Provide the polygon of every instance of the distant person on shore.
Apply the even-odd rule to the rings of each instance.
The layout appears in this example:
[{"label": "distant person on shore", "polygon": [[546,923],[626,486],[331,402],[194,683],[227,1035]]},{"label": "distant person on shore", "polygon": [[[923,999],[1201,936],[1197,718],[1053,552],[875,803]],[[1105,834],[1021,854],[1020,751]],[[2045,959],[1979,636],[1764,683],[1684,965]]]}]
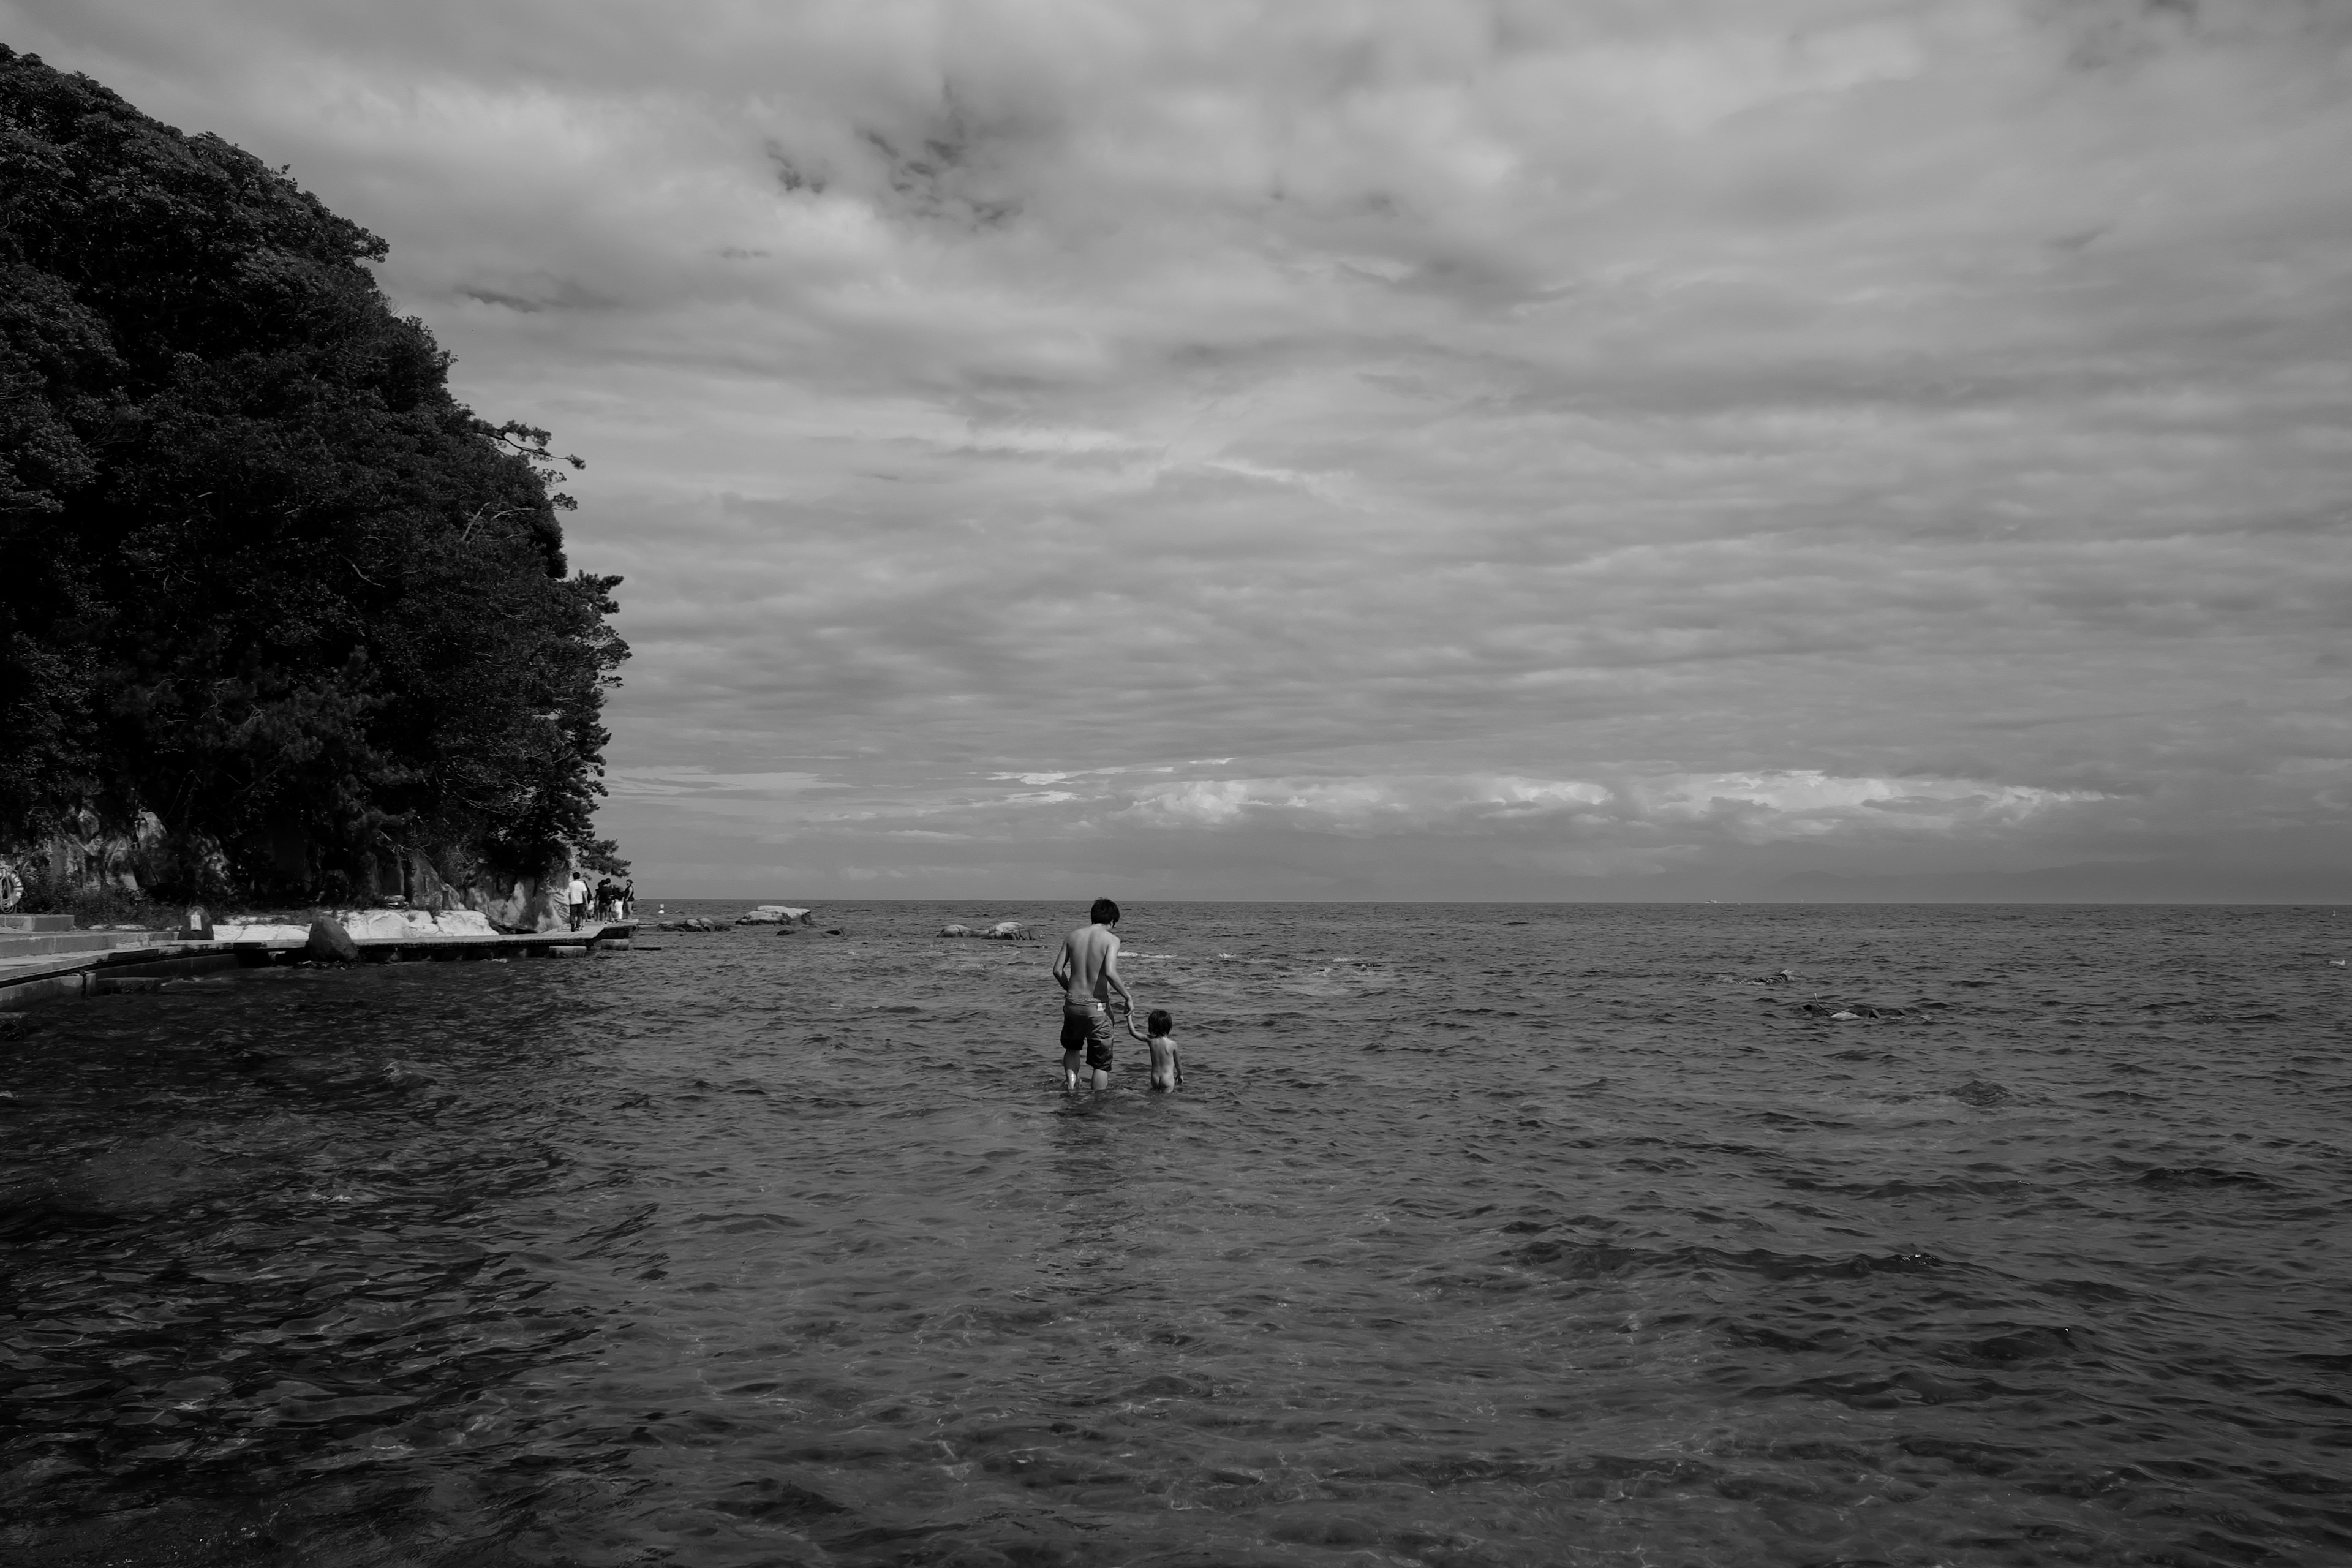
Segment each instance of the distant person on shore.
[{"label": "distant person on shore", "polygon": [[581,929],[586,915],[590,889],[583,876],[575,868],[571,878],[567,891],[571,929],[575,931]]},{"label": "distant person on shore", "polygon": [[1128,1020],[1128,1028],[1132,1037],[1146,1043],[1149,1048],[1150,1086],[1155,1090],[1167,1090],[1180,1087],[1182,1080],[1176,1043],[1172,1037],[1172,1018],[1167,1009],[1153,1009],[1147,1018],[1148,1036],[1136,1030],[1131,1009]]},{"label": "distant person on shore", "polygon": [[635,902],[634,879],[625,881],[618,893],[616,908],[617,918],[625,921],[631,919]]},{"label": "distant person on shore", "polygon": [[1053,977],[1064,991],[1061,1038],[1066,1091],[1079,1087],[1081,1067],[1091,1072],[1093,1088],[1107,1089],[1113,1060],[1108,1001],[1115,990],[1127,1010],[1131,1032],[1134,1003],[1116,966],[1119,942],[1114,929],[1121,917],[1118,904],[1105,897],[1093,901],[1089,924],[1067,933],[1053,967]]}]

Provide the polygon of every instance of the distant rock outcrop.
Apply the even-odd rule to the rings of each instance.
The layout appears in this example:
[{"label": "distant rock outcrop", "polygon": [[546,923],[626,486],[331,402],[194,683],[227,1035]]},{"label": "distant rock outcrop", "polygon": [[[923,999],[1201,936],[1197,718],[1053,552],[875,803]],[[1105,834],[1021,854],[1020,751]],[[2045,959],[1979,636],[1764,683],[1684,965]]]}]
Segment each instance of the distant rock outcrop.
[{"label": "distant rock outcrop", "polygon": [[1015,921],[1001,921],[992,928],[982,930],[953,922],[941,928],[938,934],[944,938],[1024,942],[1034,940],[1029,927]]},{"label": "distant rock outcrop", "polygon": [[751,925],[762,924],[814,926],[814,922],[813,910],[778,905],[761,905],[735,919],[736,925]]}]

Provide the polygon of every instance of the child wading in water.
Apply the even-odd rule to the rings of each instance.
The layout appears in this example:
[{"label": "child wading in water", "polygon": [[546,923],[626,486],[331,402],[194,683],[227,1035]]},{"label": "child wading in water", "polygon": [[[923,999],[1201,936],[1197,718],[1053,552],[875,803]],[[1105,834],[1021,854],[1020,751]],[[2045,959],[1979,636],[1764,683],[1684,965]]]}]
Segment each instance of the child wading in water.
[{"label": "child wading in water", "polygon": [[1136,1033],[1131,1012],[1128,1019],[1129,1031],[1134,1037],[1145,1040],[1150,1049],[1150,1087],[1155,1090],[1171,1089],[1181,1085],[1181,1074],[1177,1047],[1171,1035],[1172,1020],[1166,1009],[1154,1009],[1148,1016],[1149,1037]]}]

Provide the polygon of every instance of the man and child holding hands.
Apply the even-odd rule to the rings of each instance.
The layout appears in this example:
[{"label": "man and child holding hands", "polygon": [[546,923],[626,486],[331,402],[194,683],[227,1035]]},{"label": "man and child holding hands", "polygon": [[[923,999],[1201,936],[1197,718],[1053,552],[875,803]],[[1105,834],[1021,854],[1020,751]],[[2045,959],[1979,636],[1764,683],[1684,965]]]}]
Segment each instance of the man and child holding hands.
[{"label": "man and child holding hands", "polygon": [[1055,981],[1065,988],[1061,1039],[1066,1091],[1080,1086],[1082,1067],[1090,1073],[1094,1089],[1108,1089],[1112,1061],[1110,997],[1115,991],[1126,1008],[1126,1026],[1131,1037],[1146,1042],[1150,1051],[1150,1083],[1154,1090],[1172,1089],[1182,1082],[1171,1016],[1165,1009],[1153,1010],[1148,1016],[1149,1037],[1136,1030],[1134,1002],[1116,965],[1120,942],[1114,930],[1121,915],[1115,901],[1106,898],[1094,900],[1088,924],[1067,934],[1052,969]]}]

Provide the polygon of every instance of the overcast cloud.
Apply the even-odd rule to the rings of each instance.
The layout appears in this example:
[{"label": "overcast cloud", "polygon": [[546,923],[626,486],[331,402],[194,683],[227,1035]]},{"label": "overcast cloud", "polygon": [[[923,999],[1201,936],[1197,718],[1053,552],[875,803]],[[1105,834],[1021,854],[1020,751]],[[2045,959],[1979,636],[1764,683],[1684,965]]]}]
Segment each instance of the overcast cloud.
[{"label": "overcast cloud", "polygon": [[2351,869],[2352,7],[2332,3],[1706,0],[1524,4],[597,4],[591,0],[0,0],[0,40],[99,79],[166,121],[241,143],[391,241],[383,285],[457,353],[459,392],[486,415],[541,423],[588,460],[571,531],[578,563],[625,574],[623,629],[637,652],[614,709],[607,827],[657,896],[1727,897],[1789,888],[1789,875],[1977,875],[2106,862],[2116,876],[2035,889],[2343,899]]}]

